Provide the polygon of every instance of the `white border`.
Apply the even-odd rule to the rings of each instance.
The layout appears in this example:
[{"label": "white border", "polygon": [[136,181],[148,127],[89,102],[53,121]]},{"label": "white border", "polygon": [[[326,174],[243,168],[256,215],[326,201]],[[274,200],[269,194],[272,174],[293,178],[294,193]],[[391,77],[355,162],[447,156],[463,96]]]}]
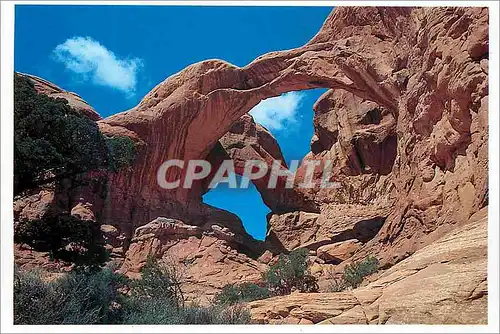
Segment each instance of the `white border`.
[{"label": "white border", "polygon": [[[243,333],[262,332],[289,333],[287,332],[322,333],[360,332],[369,333],[385,332],[390,333],[421,333],[466,332],[473,333],[494,332],[498,333],[499,325],[499,274],[499,173],[499,154],[500,150],[499,139],[499,64],[499,3],[495,1],[407,1],[403,3],[398,1],[176,1],[19,1],[1,2],[1,186],[1,272],[2,276],[1,293],[1,333],[8,333],[100,333],[104,332],[123,333],[148,332],[152,333],[173,332],[204,333],[222,333],[239,332]],[[253,325],[218,326],[214,325],[156,326],[149,325],[133,326],[119,325],[107,326],[101,325],[83,326],[79,325],[63,326],[13,326],[12,301],[12,288],[10,284],[13,273],[13,216],[12,212],[13,166],[13,119],[14,27],[14,4],[95,5],[157,5],[252,6],[371,6],[375,5],[390,6],[482,6],[489,7],[490,26],[489,89],[489,200],[488,251],[488,297],[489,321],[488,325],[471,326],[441,325],[432,326],[426,325],[403,325],[365,326],[356,325],[314,326],[283,325],[279,326]]]},{"label": "white border", "polygon": [[13,118],[14,60],[14,6],[10,3],[1,2],[1,15],[0,19],[1,27],[1,105],[0,113],[1,119],[1,143],[0,147],[1,153],[1,227],[1,241],[0,245],[1,253],[1,281],[7,283],[1,285],[1,320],[2,332],[4,332],[4,325],[9,324],[13,322],[13,291],[11,283],[13,276],[13,209],[12,205],[13,199]]}]

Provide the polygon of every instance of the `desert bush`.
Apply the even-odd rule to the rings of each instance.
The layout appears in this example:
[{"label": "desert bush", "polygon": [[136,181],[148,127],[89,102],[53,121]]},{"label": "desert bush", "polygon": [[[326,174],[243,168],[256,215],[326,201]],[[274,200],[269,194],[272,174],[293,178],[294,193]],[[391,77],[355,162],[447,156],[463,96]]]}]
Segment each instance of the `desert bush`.
[{"label": "desert bush", "polygon": [[334,273],[330,273],[330,278],[328,282],[328,291],[333,292],[340,292],[349,289],[349,287],[347,283],[343,280],[343,277],[336,277]]},{"label": "desert bush", "polygon": [[167,301],[176,307],[181,306],[184,300],[182,290],[181,291],[182,272],[172,261],[168,260],[161,262],[149,255],[144,266],[141,270],[141,279],[135,280],[132,284],[132,293],[137,298],[155,298]]},{"label": "desert bush", "polygon": [[[21,324],[186,324],[244,324],[250,322],[250,314],[244,307],[237,305],[219,305],[201,306],[193,304],[185,305],[180,299],[182,295],[178,284],[172,285],[172,269],[151,259],[143,273],[144,280],[131,281],[122,275],[113,273],[112,269],[93,271],[76,270],[52,281],[43,280],[40,272],[15,270],[14,285],[14,324]],[[120,292],[128,289],[124,287],[132,288],[132,293],[127,294]]]},{"label": "desert bush", "polygon": [[263,278],[267,285],[272,295],[283,295],[290,294],[294,288],[302,292],[313,292],[318,290],[317,282],[316,278],[308,273],[308,253],[307,249],[299,249],[293,251],[287,255],[282,254],[280,255],[277,263],[273,265],[263,274]]},{"label": "desert bush", "polygon": [[329,290],[333,292],[337,292],[358,287],[363,281],[365,277],[374,273],[378,270],[379,261],[373,256],[369,256],[360,262],[354,262],[345,266],[343,273],[341,277],[337,277],[336,278],[334,274],[330,274],[331,278],[329,284]]},{"label": "desert bush", "polygon": [[97,168],[107,164],[107,153],[104,139],[96,123],[88,118],[79,114],[71,107],[65,99],[58,98],[54,99],[46,95],[37,93],[32,82],[28,79],[15,74],[14,91],[14,193],[17,194],[25,189],[57,179]]},{"label": "desert bush", "polygon": [[135,144],[131,138],[124,136],[118,136],[114,137],[105,137],[105,139],[108,151],[108,161],[109,169],[115,172],[134,163],[137,154]]},{"label": "desert bush", "polygon": [[154,297],[148,298],[139,298],[136,296],[131,296],[125,300],[122,306],[123,314],[123,324],[177,324],[181,323],[178,306],[168,299],[163,299]]},{"label": "desert bush", "polygon": [[251,319],[250,313],[246,307],[242,305],[236,305],[222,308],[217,314],[219,314],[215,320],[217,324],[246,324],[250,323]]},{"label": "desert bush", "polygon": [[227,306],[223,305],[213,305],[208,307],[204,307],[194,304],[184,307],[181,313],[182,324],[245,324],[250,322],[250,314],[244,306],[238,305]]},{"label": "desert bush", "polygon": [[78,267],[83,267],[96,268],[103,264],[107,259],[107,253],[104,247],[98,223],[88,220],[82,220],[76,217],[66,214],[60,215],[48,215],[40,219],[18,223],[15,228],[14,235],[15,242],[26,244],[39,251],[45,251],[49,252],[52,258],[74,263]]},{"label": "desert bush", "polygon": [[370,256],[359,262],[354,262],[344,268],[343,280],[351,287],[354,288],[358,287],[362,282],[365,277],[376,272],[378,269],[379,262],[374,256]]},{"label": "desert bush", "polygon": [[302,279],[298,280],[296,287],[300,292],[305,292],[307,293],[316,292],[320,289],[317,283],[317,278],[312,275],[309,274],[305,274]]},{"label": "desert bush", "polygon": [[133,300],[133,308],[129,305],[126,309],[123,323],[128,324],[229,324],[245,324],[250,322],[250,314],[247,309],[240,305],[226,306],[221,305],[201,306],[194,304],[186,305],[179,308],[174,305],[169,301],[154,297],[150,299]]},{"label": "desert bush", "polygon": [[234,324],[247,323],[251,320],[248,311],[242,307],[220,304],[203,307],[195,304],[185,305],[181,288],[182,280],[182,273],[171,260],[160,264],[154,257],[149,257],[142,271],[142,278],[132,283],[132,294],[123,304],[122,308],[124,313],[123,322],[129,324]]},{"label": "desert bush", "polygon": [[116,323],[121,321],[121,310],[113,306],[120,301],[117,291],[118,287],[125,283],[125,278],[112,272],[108,269],[95,272],[73,272],[53,281],[46,281],[42,280],[40,272],[34,271],[21,271],[16,268],[14,276],[14,324],[79,324]]},{"label": "desert bush", "polygon": [[267,288],[258,285],[254,283],[242,283],[240,284],[230,284],[226,285],[222,288],[221,292],[217,293],[214,299],[215,304],[224,305],[233,305],[242,302],[247,302],[262,299],[269,298],[269,292]]}]

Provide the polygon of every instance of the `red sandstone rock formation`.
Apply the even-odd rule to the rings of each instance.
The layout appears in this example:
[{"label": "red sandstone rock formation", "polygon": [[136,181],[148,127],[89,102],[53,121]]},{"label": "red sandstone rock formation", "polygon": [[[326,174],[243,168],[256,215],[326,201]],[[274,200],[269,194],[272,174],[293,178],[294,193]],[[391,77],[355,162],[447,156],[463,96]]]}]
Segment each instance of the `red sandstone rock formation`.
[{"label": "red sandstone rock formation", "polygon": [[[272,164],[276,160],[281,162],[282,170],[287,170],[287,166],[278,143],[268,130],[259,124],[255,123],[252,116],[248,115],[244,115],[236,121],[230,129],[219,141],[226,154],[222,153],[218,147],[209,155],[219,157],[224,156],[234,161],[235,173],[243,175],[246,162],[250,160],[258,160],[266,163],[269,169],[266,175],[253,181],[254,184],[261,195],[265,204],[274,212],[286,212],[295,209],[306,209],[312,211],[317,211],[316,206],[309,194],[302,192],[295,188],[285,188],[286,178],[282,176],[277,176],[277,184],[275,188],[268,188],[268,183],[272,173]],[[213,163],[213,169],[218,167],[218,163]]]},{"label": "red sandstone rock formation", "polygon": [[245,249],[241,249],[236,239],[240,237],[232,231],[217,225],[202,227],[188,225],[176,220],[159,217],[153,221],[136,229],[130,246],[125,256],[125,261],[120,270],[132,277],[140,277],[140,270],[150,255],[159,258],[178,269],[182,281],[183,291],[188,299],[202,303],[207,303],[224,285],[237,282],[258,281],[267,266],[251,258],[245,254]]},{"label": "red sandstone rock formation", "polygon": [[[159,217],[167,217],[207,232],[213,224],[240,237],[230,247],[235,250],[251,242],[236,216],[201,203],[201,196],[206,190],[206,184],[200,183],[190,190],[182,189],[166,190],[159,187],[156,180],[157,168],[167,159],[206,159],[216,162],[229,155],[240,165],[249,158],[267,161],[281,156],[279,148],[267,132],[244,115],[261,100],[290,91],[322,87],[331,88],[315,104],[315,134],[311,142],[311,152],[304,160],[334,160],[334,179],[342,185],[340,189],[282,190],[270,191],[255,183],[273,213],[269,218],[268,244],[253,244],[252,253],[259,255],[269,246],[286,250],[307,246],[313,254],[318,248],[352,239],[361,245],[350,259],[344,254],[336,254],[346,262],[374,253],[386,268],[434,241],[464,222],[488,203],[488,11],[484,8],[412,8],[338,7],[330,15],[317,35],[303,47],[286,51],[269,53],[240,68],[220,60],[209,60],[192,65],[156,86],[135,108],[97,122],[104,134],[130,136],[136,143],[140,154],[133,168],[109,175],[108,193],[104,201],[98,202],[89,191],[79,191],[68,200],[70,209],[79,204],[92,203],[95,216],[105,224],[114,226],[126,239],[138,235],[141,227]],[[146,243],[134,237],[127,253],[124,269],[136,267],[143,261],[145,254],[169,245],[170,239],[156,236]],[[35,215],[39,204],[28,201],[18,212]],[[183,179],[183,172],[172,168],[167,175],[168,180]],[[180,238],[190,245],[200,239],[198,235]],[[303,164],[297,172],[299,179],[304,178]],[[48,194],[37,193],[37,197],[46,201]]]},{"label": "red sandstone rock formation", "polygon": [[[339,41],[337,35],[323,30],[308,45],[294,50],[271,53],[258,58],[246,67],[239,68],[219,60],[210,60],[195,64],[172,76],[156,87],[133,109],[110,117],[99,122],[103,131],[109,134],[128,133],[144,144],[144,148],[134,169],[118,176],[112,184],[113,190],[134,203],[137,208],[132,219],[144,222],[166,212],[162,203],[175,201],[182,204],[199,199],[199,194],[184,189],[166,190],[160,188],[156,181],[156,172],[161,163],[169,159],[202,159],[206,157],[220,138],[229,131],[233,123],[263,99],[289,91],[321,87],[344,89],[377,102],[390,110],[396,109],[400,92],[396,87],[397,75],[393,73],[396,51],[407,46],[411,37],[403,34],[398,40],[400,48],[394,48],[393,42],[383,41],[372,35],[355,36]],[[410,10],[389,11],[400,23],[402,31],[408,31]],[[122,220],[123,210],[116,212],[111,208],[109,219]],[[183,176],[181,171],[172,169],[167,179],[172,180]],[[364,15],[377,9],[360,8],[356,15]],[[328,29],[331,20],[335,21],[338,14],[333,13],[323,29]],[[130,207],[127,202],[119,208]],[[326,34],[330,35],[328,39],[322,38]]]},{"label": "red sandstone rock formation", "polygon": [[[172,76],[156,87],[133,109],[100,121],[102,130],[108,134],[128,133],[144,144],[139,160],[133,170],[119,174],[112,182],[111,202],[115,193],[122,198],[119,212],[110,207],[104,219],[122,223],[124,212],[134,211],[126,220],[142,223],[160,215],[187,216],[183,206],[200,200],[200,193],[183,189],[170,191],[159,188],[156,182],[156,170],[167,159],[201,159],[206,157],[220,138],[229,131],[235,122],[261,100],[292,90],[325,87],[346,92],[329,92],[317,103],[316,130],[318,139],[313,141],[313,155],[334,157],[340,162],[338,176],[345,188],[334,194],[330,191],[319,191],[315,196],[323,217],[345,205],[363,216],[366,211],[374,212],[360,220],[385,217],[385,225],[371,244],[383,253],[384,261],[397,261],[438,236],[453,223],[464,219],[484,205],[486,193],[487,85],[487,10],[480,8],[348,8],[335,9],[318,34],[305,46],[297,49],[264,55],[245,67],[239,68],[218,60],[210,60],[195,64]],[[183,176],[181,171],[172,169],[168,177],[171,181]],[[346,126],[351,128],[335,130],[335,126]],[[175,203],[166,209],[164,203]]]},{"label": "red sandstone rock formation", "polygon": [[483,208],[460,227],[387,270],[373,278],[371,282],[350,291],[333,293],[299,293],[256,301],[248,303],[254,323],[284,324],[310,324],[314,323],[325,324],[484,324],[488,322],[487,301],[488,297],[487,276],[487,208]]}]

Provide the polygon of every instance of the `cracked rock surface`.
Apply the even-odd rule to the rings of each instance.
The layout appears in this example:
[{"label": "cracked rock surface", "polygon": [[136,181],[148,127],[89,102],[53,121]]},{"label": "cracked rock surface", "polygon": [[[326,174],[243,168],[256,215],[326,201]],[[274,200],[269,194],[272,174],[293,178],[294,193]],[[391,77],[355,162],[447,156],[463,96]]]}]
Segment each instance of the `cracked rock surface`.
[{"label": "cracked rock surface", "polygon": [[350,291],[333,293],[296,293],[286,296],[271,298],[252,302],[248,304],[254,322],[274,324],[282,323],[349,324],[487,324],[487,220],[487,207],[478,212],[465,224],[385,271],[368,284]]}]

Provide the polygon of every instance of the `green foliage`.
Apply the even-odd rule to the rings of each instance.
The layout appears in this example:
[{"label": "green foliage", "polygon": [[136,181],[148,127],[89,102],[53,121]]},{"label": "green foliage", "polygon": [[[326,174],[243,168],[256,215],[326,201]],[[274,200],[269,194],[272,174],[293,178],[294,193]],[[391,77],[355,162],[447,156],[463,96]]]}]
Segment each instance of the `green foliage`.
[{"label": "green foliage", "polygon": [[[205,307],[193,304],[185,305],[172,294],[170,289],[163,289],[162,283],[171,281],[170,273],[176,269],[168,268],[166,275],[164,271],[166,267],[158,264],[156,260],[151,259],[147,269],[142,274],[147,276],[145,282],[131,281],[122,275],[114,273],[109,269],[94,271],[74,271],[60,278],[50,281],[42,279],[39,272],[15,270],[14,285],[14,324],[21,324],[245,324],[250,322],[250,314],[243,306],[212,305]],[[130,288],[132,293],[124,293]],[[157,288],[161,289],[156,293]]]},{"label": "green foliage", "polygon": [[133,285],[133,294],[138,298],[160,298],[168,301],[176,307],[183,303],[183,297],[181,287],[182,274],[176,266],[172,264],[161,263],[151,256],[150,255],[141,271],[142,276],[140,280],[135,281]]},{"label": "green foliage", "polygon": [[86,171],[104,168],[115,172],[134,163],[136,156],[136,149],[133,140],[126,136],[104,137],[95,122],[71,108],[66,100],[61,98],[52,98],[46,95],[37,93],[32,82],[28,79],[15,74],[14,91],[14,193],[17,194],[29,188],[66,177],[70,177]]},{"label": "green foliage", "polygon": [[55,99],[36,92],[32,83],[26,78],[16,75],[14,85],[14,189],[16,194],[25,189],[48,182],[53,179],[74,175],[81,172],[98,168],[107,164],[107,156],[106,143],[95,122],[79,114],[69,106],[66,100],[59,98]]},{"label": "green foliage", "polygon": [[146,263],[141,272],[142,278],[131,283],[132,289],[132,295],[123,303],[123,323],[132,324],[224,324],[249,323],[250,315],[245,309],[236,307],[227,307],[227,305],[214,305],[206,307],[195,305],[185,305],[181,288],[182,278],[182,272],[169,261],[160,264],[154,257],[148,257]]},{"label": "green foliage", "polygon": [[348,265],[344,268],[344,272],[341,278],[333,278],[330,282],[329,287],[330,291],[335,292],[343,291],[349,289],[358,287],[363,281],[364,277],[365,277],[374,273],[378,270],[379,261],[373,256],[369,256],[360,262],[354,262]]},{"label": "green foliage", "polygon": [[355,262],[345,267],[344,272],[343,278],[346,283],[350,286],[354,288],[359,286],[362,282],[365,277],[376,272],[378,269],[379,262],[375,257],[369,256],[359,263]]},{"label": "green foliage", "polygon": [[120,321],[120,308],[114,307],[121,297],[116,290],[127,281],[123,276],[115,274],[110,270],[105,270],[87,273],[81,272],[72,272],[54,281],[43,281],[39,272],[24,272],[16,269],[14,276],[14,324],[91,324],[100,323],[105,324],[116,323]]},{"label": "green foliage", "polygon": [[94,269],[104,263],[107,259],[107,253],[103,246],[98,224],[89,220],[83,220],[67,214],[65,215],[51,216],[51,215],[35,220],[18,223],[15,229],[14,236],[15,242],[27,244],[40,251],[48,251],[54,259],[59,259],[73,263],[78,267],[88,267]]},{"label": "green foliage", "polygon": [[268,298],[273,295],[283,295],[290,294],[292,290],[296,289],[302,292],[317,292],[319,288],[315,277],[309,274],[308,269],[308,249],[299,249],[292,251],[289,255],[281,254],[279,257],[277,263],[271,266],[262,276],[265,287],[253,283],[229,284],[223,287],[222,291],[215,296],[214,301],[216,305],[234,305],[239,303]]},{"label": "green foliage", "polygon": [[195,305],[189,305],[183,309],[182,315],[183,317],[183,324],[248,324],[251,319],[250,314],[244,306],[240,305],[235,305],[227,307],[222,305],[211,306],[207,307],[202,307]]},{"label": "green foliage", "polygon": [[307,273],[308,265],[308,253],[307,249],[299,249],[293,251],[288,255],[280,255],[277,263],[269,268],[267,272],[263,274],[263,279],[267,284],[271,293],[278,295],[285,295],[291,293],[292,289],[295,288],[302,292],[312,292],[318,290],[316,279]]},{"label": "green foliage", "polygon": [[130,303],[125,309],[124,319],[123,324],[246,324],[250,322],[250,314],[244,307],[237,305],[228,307],[221,305],[213,305],[205,307],[193,304],[179,308],[173,305],[169,301],[156,298],[144,299],[134,300],[131,307]]},{"label": "green foliage", "polygon": [[240,284],[231,284],[225,285],[221,291],[216,295],[214,299],[216,304],[223,305],[232,305],[237,304],[241,302],[246,302],[268,298],[270,295],[268,289],[260,286],[254,283],[242,283]]},{"label": "green foliage", "polygon": [[[116,171],[133,163],[136,155],[134,142],[129,137],[104,137],[95,122],[71,108],[65,99],[58,98],[54,99],[46,95],[37,93],[32,82],[23,76],[15,75],[14,90],[14,195],[18,194],[27,189],[47,183],[69,178],[73,183],[80,182],[81,173],[93,170],[107,170]],[[21,221],[15,231],[15,241],[28,244],[36,250],[51,252],[53,257],[74,263],[78,266],[92,266],[102,264],[106,258],[106,253],[99,241],[98,225],[88,221],[82,221],[66,214],[47,217],[33,221]],[[90,188],[96,190],[103,199],[107,196],[107,173],[102,173]]]},{"label": "green foliage", "polygon": [[109,163],[109,169],[116,172],[122,168],[127,167],[133,164],[136,158],[136,151],[135,144],[131,138],[124,136],[118,136],[116,137],[105,137],[107,147],[108,151]]}]

